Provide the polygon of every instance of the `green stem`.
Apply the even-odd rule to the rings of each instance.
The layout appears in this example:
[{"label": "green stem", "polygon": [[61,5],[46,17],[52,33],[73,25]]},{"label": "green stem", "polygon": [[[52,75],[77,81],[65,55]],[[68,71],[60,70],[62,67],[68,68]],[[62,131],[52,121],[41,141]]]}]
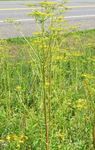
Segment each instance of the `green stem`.
[{"label": "green stem", "polygon": [[43,38],[42,36],[43,39],[42,43],[43,49],[43,57],[42,70],[43,86],[43,100],[44,112],[45,126],[46,136],[45,134],[46,140],[46,150],[49,150],[49,132],[48,123],[47,110],[46,97],[46,90],[45,86],[46,84],[46,79],[45,81],[46,77],[45,62],[45,56],[44,43],[43,41],[44,41],[44,20],[42,23],[42,30]]}]

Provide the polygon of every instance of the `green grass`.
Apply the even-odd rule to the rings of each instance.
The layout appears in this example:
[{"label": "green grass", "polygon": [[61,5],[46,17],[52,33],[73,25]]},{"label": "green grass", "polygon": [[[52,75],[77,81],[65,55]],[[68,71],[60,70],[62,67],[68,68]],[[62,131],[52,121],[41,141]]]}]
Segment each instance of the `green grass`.
[{"label": "green grass", "polygon": [[[95,81],[95,30],[75,32],[76,27],[72,27],[64,20],[63,13],[66,9],[61,2],[57,3],[44,1],[44,2],[39,3],[42,9],[29,14],[36,19],[36,26],[39,22],[40,28],[40,32],[35,32],[33,37],[27,38],[28,37],[10,39],[4,40],[0,40],[0,149],[3,150],[95,150]],[[46,27],[47,21],[48,23],[47,29]]]},{"label": "green grass", "polygon": [[[53,52],[51,74],[51,84],[46,80],[45,88],[46,90],[47,108],[49,107],[48,104],[49,97],[48,96],[50,87],[51,85],[51,108],[49,136],[51,150],[88,150],[93,149],[93,131],[95,112],[95,30],[91,30],[87,31],[84,31],[65,34],[62,38],[64,40],[61,49],[61,51],[57,50],[57,45],[54,49]],[[42,75],[41,71],[39,58],[42,59],[42,54],[38,45],[40,45],[40,41],[39,37],[35,37],[25,39],[29,42],[27,44],[24,38],[17,38],[5,40],[0,40],[0,150],[45,150],[45,128],[43,112],[43,102]],[[37,55],[34,54],[29,45],[29,43],[31,44]],[[48,66],[47,64],[46,69],[46,76],[48,76]]]}]

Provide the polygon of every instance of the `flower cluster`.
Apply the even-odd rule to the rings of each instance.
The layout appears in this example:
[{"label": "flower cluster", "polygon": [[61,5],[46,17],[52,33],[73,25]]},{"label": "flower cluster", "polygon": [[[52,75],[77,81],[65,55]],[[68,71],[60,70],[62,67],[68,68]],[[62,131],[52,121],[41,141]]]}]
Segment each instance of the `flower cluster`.
[{"label": "flower cluster", "polygon": [[87,101],[84,99],[79,99],[76,104],[76,106],[79,110],[87,108]]},{"label": "flower cluster", "polygon": [[28,141],[28,137],[24,135],[23,134],[18,136],[19,135],[14,134],[10,134],[5,137],[3,138],[0,138],[0,143],[7,142],[14,142],[12,141],[22,144],[20,143],[24,143],[27,139]]},{"label": "flower cluster", "polygon": [[35,17],[36,20],[42,22],[49,18],[50,17],[54,15],[52,13],[48,13],[40,11],[34,11],[33,13],[29,13],[29,15]]},{"label": "flower cluster", "polygon": [[40,2],[41,7],[45,7],[45,8],[49,7],[50,8],[51,7],[52,8],[56,6],[57,6],[58,2],[48,1],[42,1],[44,2]]}]

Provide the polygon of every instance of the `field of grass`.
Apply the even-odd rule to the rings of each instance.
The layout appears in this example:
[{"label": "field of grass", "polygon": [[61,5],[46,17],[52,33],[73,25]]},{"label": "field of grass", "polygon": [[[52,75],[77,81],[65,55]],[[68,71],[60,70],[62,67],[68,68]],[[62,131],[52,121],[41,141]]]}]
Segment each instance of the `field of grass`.
[{"label": "field of grass", "polygon": [[[93,137],[94,133],[93,129],[95,125],[95,59],[95,30],[91,30],[87,31],[65,34],[64,37],[63,46],[60,51],[57,46],[52,49],[52,61],[51,72],[48,65],[49,63],[46,64],[46,75],[45,87],[44,92],[46,92],[45,96],[46,100],[47,114],[49,130],[49,144],[52,150],[94,150],[93,145]],[[0,40],[0,150],[45,150],[45,128],[44,117],[43,108],[44,110],[43,101],[43,78],[41,70],[41,60],[42,55],[40,51],[41,47],[39,49],[38,46],[41,42],[39,36],[35,37],[25,39],[19,38],[4,40]],[[47,62],[48,52],[45,61]],[[32,46],[32,50],[29,44],[30,42]],[[36,54],[34,53],[33,49],[35,49]],[[25,42],[28,40],[28,43]],[[48,103],[50,100],[50,104]]]},{"label": "field of grass", "polygon": [[64,19],[63,13],[65,10],[63,3],[47,2],[45,1],[40,3],[41,9],[43,11],[35,11],[28,15],[36,18],[36,27],[39,22],[40,26],[40,31],[32,34],[34,35],[29,38],[25,37],[21,38],[17,38],[4,40],[0,40],[0,150],[95,150],[95,30],[81,31],[77,31],[75,27],[71,27]]}]

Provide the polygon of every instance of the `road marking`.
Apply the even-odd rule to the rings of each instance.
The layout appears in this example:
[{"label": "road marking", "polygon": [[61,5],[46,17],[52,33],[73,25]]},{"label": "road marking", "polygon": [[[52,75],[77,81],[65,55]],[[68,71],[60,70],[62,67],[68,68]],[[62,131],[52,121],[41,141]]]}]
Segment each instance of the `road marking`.
[{"label": "road marking", "polygon": [[63,18],[67,19],[78,18],[90,18],[95,17],[95,14],[91,15],[83,15],[71,16],[66,16]]},{"label": "road marking", "polygon": [[81,5],[83,6],[79,5],[81,6],[67,6],[67,8],[95,8],[95,5]]},{"label": "road marking", "polygon": [[[26,8],[28,7],[18,8],[0,8],[0,11],[9,11],[22,10],[34,10],[42,7],[36,6],[38,7]],[[66,6],[66,8],[72,8],[70,9],[75,8],[95,8],[95,5],[86,5],[82,6]]]},{"label": "road marking", "polygon": [[[63,18],[67,19],[71,19],[76,18],[74,19],[79,18],[91,18],[95,17],[95,14],[91,15],[86,15],[72,16],[66,16]],[[30,19],[15,19],[17,20],[13,19],[13,23],[16,22],[25,22],[32,21],[36,20],[32,18]],[[8,21],[6,20],[0,20],[0,23],[8,23]]]},{"label": "road marking", "polygon": [[34,8],[0,8],[0,11],[10,11],[13,10],[11,11],[20,10],[32,10],[36,9],[36,7]]},{"label": "road marking", "polygon": [[0,23],[1,23],[5,22],[1,20]]},{"label": "road marking", "polygon": [[13,19],[13,20],[12,22],[12,18],[11,21],[11,22],[10,21],[9,19],[9,21],[7,20],[0,20],[0,23],[8,23],[12,23],[13,22],[13,23],[18,22],[25,22],[32,21],[36,20],[32,18],[30,19]]}]

